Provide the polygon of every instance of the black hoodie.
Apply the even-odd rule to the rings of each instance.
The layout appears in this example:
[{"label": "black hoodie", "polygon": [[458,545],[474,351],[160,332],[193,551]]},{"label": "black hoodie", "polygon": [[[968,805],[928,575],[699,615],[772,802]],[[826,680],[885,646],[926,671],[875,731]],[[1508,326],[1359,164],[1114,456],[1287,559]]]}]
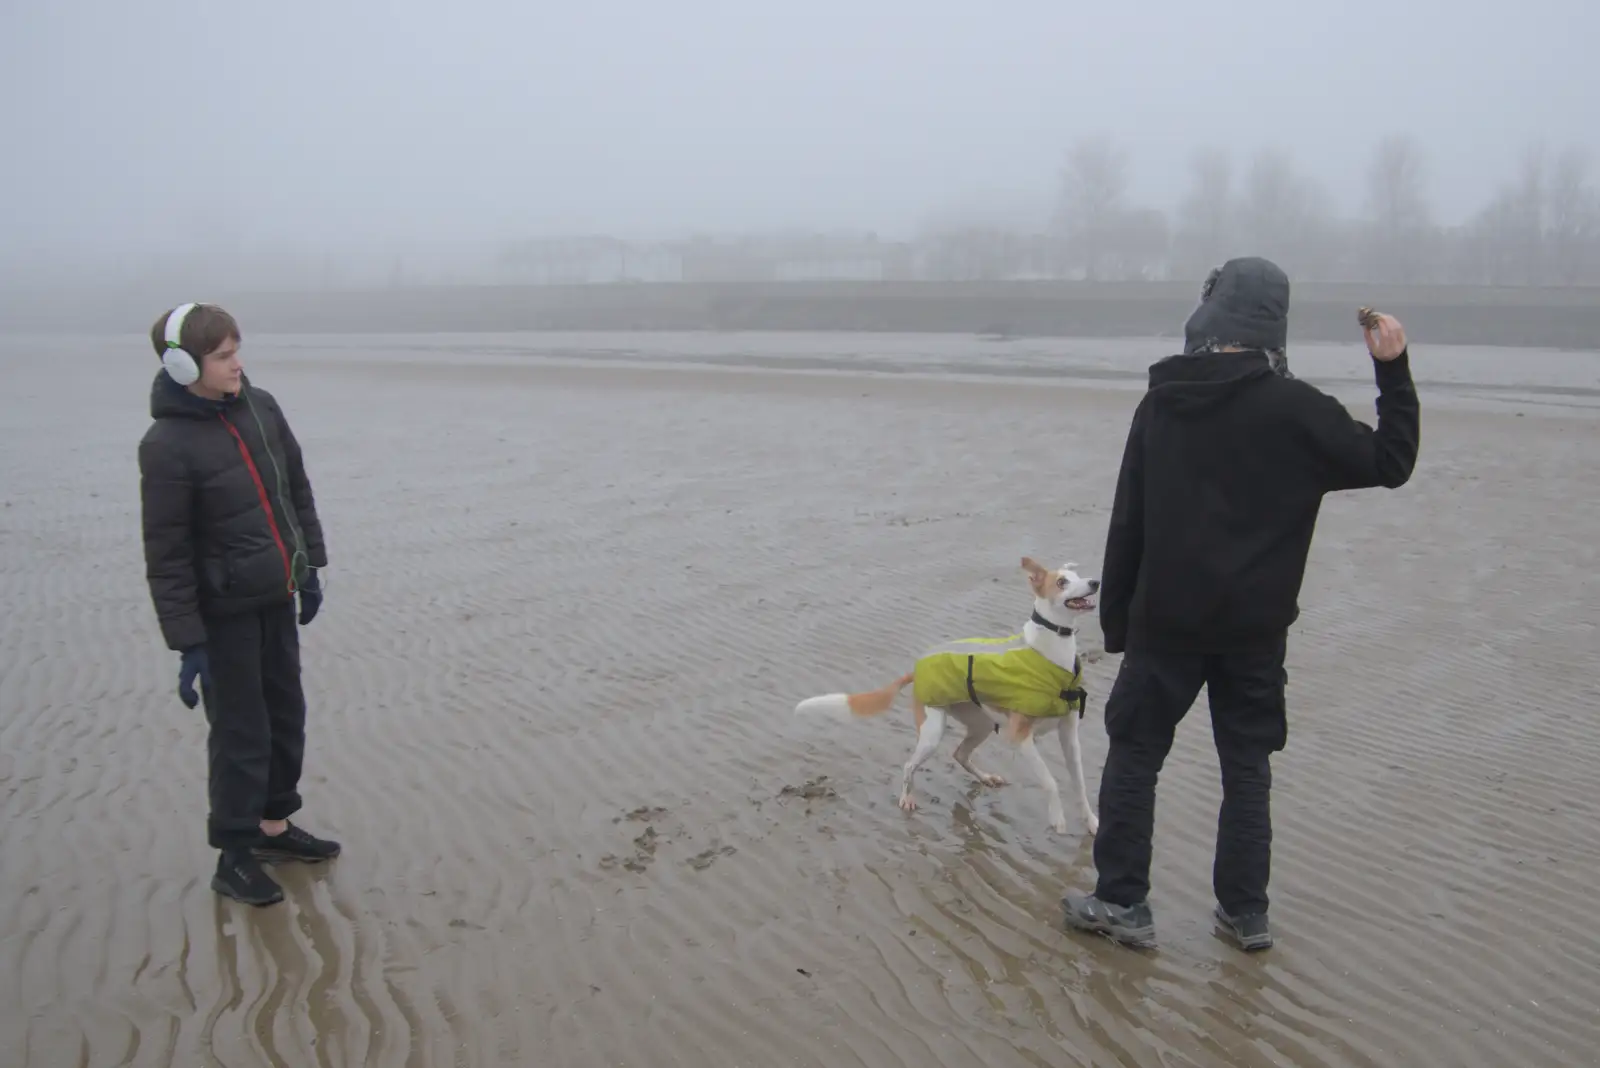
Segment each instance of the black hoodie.
[{"label": "black hoodie", "polygon": [[148,585],[166,644],[179,651],[206,641],[205,616],[233,614],[291,600],[308,567],[324,567],[327,562],[321,529],[299,446],[275,398],[243,380],[240,394],[214,402],[195,395],[160,371],[152,385],[149,410],[154,421],[138,445],[143,539]]},{"label": "black hoodie", "polygon": [[1376,429],[1352,417],[1342,403],[1307,383],[1274,373],[1263,351],[1184,354],[1163,359],[1150,367],[1149,388],[1134,413],[1116,488],[1103,565],[1100,614],[1107,652],[1135,649],[1212,653],[1246,649],[1279,639],[1298,617],[1298,596],[1322,498],[1329,491],[1404,484],[1411,475],[1419,447],[1419,407],[1406,352],[1390,362],[1373,361],[1378,390]]}]

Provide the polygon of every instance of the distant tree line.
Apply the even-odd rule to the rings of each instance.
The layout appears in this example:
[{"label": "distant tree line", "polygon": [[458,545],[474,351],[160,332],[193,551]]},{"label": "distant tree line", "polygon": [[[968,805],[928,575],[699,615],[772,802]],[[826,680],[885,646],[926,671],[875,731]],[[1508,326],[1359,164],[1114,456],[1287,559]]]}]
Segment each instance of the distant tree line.
[{"label": "distant tree line", "polygon": [[1276,259],[1298,280],[1506,286],[1600,286],[1600,193],[1592,182],[1588,156],[1579,147],[1553,152],[1537,143],[1522,150],[1513,176],[1465,224],[1442,226],[1429,209],[1426,156],[1415,138],[1395,133],[1377,141],[1367,168],[1365,196],[1358,214],[1341,216],[1327,190],[1278,149],[1259,150],[1241,166],[1221,148],[1200,149],[1190,158],[1188,190],[1172,213],[1129,203],[1129,159],[1126,150],[1108,135],[1086,136],[1070,146],[1060,175],[1055,214],[1032,232],[992,225],[946,225],[920,237],[921,275],[936,278],[974,280],[1032,277],[1120,280],[1203,277],[1208,268],[1235,254],[1260,254]]}]

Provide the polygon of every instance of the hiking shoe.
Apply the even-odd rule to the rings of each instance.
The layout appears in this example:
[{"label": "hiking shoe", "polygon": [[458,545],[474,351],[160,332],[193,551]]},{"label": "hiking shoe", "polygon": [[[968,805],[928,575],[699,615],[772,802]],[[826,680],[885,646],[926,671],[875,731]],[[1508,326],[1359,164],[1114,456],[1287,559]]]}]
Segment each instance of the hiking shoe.
[{"label": "hiking shoe", "polygon": [[1078,930],[1105,935],[1120,943],[1132,946],[1153,946],[1155,933],[1152,913],[1147,901],[1128,906],[1122,906],[1103,901],[1093,895],[1083,896],[1069,893],[1062,900],[1065,923],[1070,927]]},{"label": "hiking shoe", "polygon": [[221,853],[211,885],[214,892],[253,906],[266,906],[282,901],[284,896],[281,888],[262,867],[260,863],[248,850],[230,850]]},{"label": "hiking shoe", "polygon": [[1230,916],[1219,903],[1214,912],[1214,917],[1225,933],[1239,948],[1247,952],[1263,950],[1272,947],[1273,941],[1266,913],[1254,913]]},{"label": "hiking shoe", "polygon": [[259,859],[274,862],[290,860],[306,862],[318,862],[327,860],[338,855],[342,849],[338,842],[319,838],[291,823],[284,832],[278,835],[271,835],[261,832],[252,847],[253,854]]}]

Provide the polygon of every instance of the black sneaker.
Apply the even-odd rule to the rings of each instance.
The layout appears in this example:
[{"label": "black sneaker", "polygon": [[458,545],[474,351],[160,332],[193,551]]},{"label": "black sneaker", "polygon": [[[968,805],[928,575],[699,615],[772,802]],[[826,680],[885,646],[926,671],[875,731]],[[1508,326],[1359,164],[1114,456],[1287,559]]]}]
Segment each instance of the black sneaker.
[{"label": "black sneaker", "polygon": [[1243,951],[1252,952],[1270,948],[1274,941],[1265,912],[1230,916],[1219,903],[1214,912],[1214,917],[1227,936]]},{"label": "black sneaker", "polygon": [[1155,933],[1152,913],[1147,901],[1130,906],[1121,906],[1103,901],[1092,895],[1084,896],[1069,893],[1061,900],[1067,926],[1079,930],[1106,935],[1118,942],[1132,946],[1153,946]]},{"label": "black sneaker", "polygon": [[306,862],[322,862],[340,854],[341,847],[338,842],[319,838],[291,823],[284,832],[278,835],[268,835],[262,831],[252,847],[252,851],[257,858],[271,862],[290,860]]},{"label": "black sneaker", "polygon": [[211,884],[214,892],[253,906],[266,906],[282,901],[284,896],[281,888],[262,867],[260,863],[248,850],[231,850],[220,853],[217,869]]}]

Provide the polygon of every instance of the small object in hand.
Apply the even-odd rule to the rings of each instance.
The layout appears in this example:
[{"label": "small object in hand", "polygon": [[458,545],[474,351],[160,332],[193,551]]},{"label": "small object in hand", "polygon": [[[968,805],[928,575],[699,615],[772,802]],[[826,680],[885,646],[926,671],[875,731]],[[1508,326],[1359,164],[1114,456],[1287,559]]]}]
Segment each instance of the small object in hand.
[{"label": "small object in hand", "polygon": [[1369,353],[1380,362],[1388,362],[1397,358],[1407,350],[1407,340],[1403,326],[1393,316],[1376,312],[1371,308],[1363,306],[1357,312],[1364,333]]}]

